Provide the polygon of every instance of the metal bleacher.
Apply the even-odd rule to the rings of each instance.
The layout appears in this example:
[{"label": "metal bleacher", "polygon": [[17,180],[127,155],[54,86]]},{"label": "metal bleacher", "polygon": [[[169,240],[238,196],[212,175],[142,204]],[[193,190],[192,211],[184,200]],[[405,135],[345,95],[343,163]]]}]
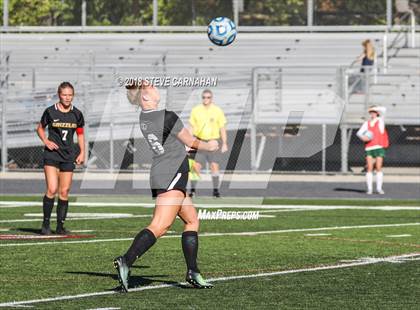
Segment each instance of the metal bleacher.
[{"label": "metal bleacher", "polygon": [[[258,123],[276,123],[285,121],[289,110],[313,111],[313,123],[321,124],[331,122],[326,116],[331,110],[343,108],[343,101],[339,99],[342,80],[340,68],[347,68],[361,52],[361,42],[369,37],[374,43],[380,56],[383,46],[383,33],[367,33],[244,33],[239,35],[235,43],[228,47],[216,47],[207,40],[205,33],[137,33],[105,34],[98,33],[32,34],[1,34],[1,51],[2,93],[7,103],[8,148],[39,145],[34,133],[35,124],[39,119],[43,109],[57,100],[55,93],[57,85],[64,80],[72,82],[76,88],[75,105],[80,107],[87,115],[90,126],[90,141],[108,140],[110,124],[119,124],[112,133],[114,139],[126,139],[132,132],[132,126],[137,122],[138,112],[126,101],[124,89],[117,85],[117,77],[184,76],[218,76],[218,84],[214,89],[216,102],[223,107],[229,119],[229,130],[243,127],[243,111],[252,106],[253,73],[256,68],[272,68],[281,70],[274,74],[263,74],[258,82],[259,88],[254,104],[258,103]],[[384,105],[388,108],[387,119],[391,123],[420,124],[420,80],[420,61],[419,49],[396,46],[389,50],[390,56],[386,73],[382,67],[382,57],[377,58],[376,82],[371,85],[368,102]],[[186,119],[190,108],[199,102],[201,88],[163,88],[161,104],[169,109],[176,110]],[[350,94],[345,105],[344,121],[355,124],[361,123],[367,101],[365,95]],[[397,34],[390,33],[388,41],[392,40]],[[360,68],[349,68],[359,73]],[[135,130],[135,135],[139,136],[141,131]]]}]

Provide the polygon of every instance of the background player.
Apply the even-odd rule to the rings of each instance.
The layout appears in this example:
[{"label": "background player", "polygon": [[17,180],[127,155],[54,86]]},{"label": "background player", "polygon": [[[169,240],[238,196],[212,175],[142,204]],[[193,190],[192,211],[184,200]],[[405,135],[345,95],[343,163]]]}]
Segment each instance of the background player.
[{"label": "background player", "polygon": [[[59,102],[47,108],[44,112],[37,128],[37,132],[39,137],[45,146],[43,157],[44,170],[47,188],[46,192],[43,199],[43,221],[41,233],[45,235],[51,234],[50,225],[50,219],[56,195],[58,191],[57,216],[57,221],[56,234],[66,234],[70,233],[64,227],[64,222],[66,218],[68,209],[68,197],[72,181],[73,171],[75,167],[74,161],[78,164],[82,164],[85,158],[84,139],[83,126],[84,128],[84,118],[82,112],[72,105],[72,101],[74,97],[74,87],[68,82],[62,82],[58,88],[58,92]],[[79,150],[74,144],[73,137],[75,132],[77,133]],[[45,131],[48,126],[48,138]]]},{"label": "background player", "polygon": [[153,154],[153,162],[150,174],[150,184],[153,196],[156,200],[155,209],[151,223],[136,236],[131,246],[123,256],[117,257],[114,261],[114,266],[117,270],[120,282],[124,291],[128,290],[129,269],[138,257],[144,254],[156,241],[160,237],[166,233],[178,215],[184,222],[184,231],[182,235],[182,247],[187,266],[186,281],[198,288],[209,288],[213,286],[206,282],[200,274],[197,264],[199,222],[197,213],[190,198],[185,196],[188,179],[188,161],[185,146],[196,148],[210,152],[218,150],[218,142],[214,140],[207,142],[199,141],[193,137],[176,114],[171,111],[157,109],[160,98],[158,90],[153,85],[144,85],[140,87],[134,86],[128,87],[127,95],[130,102],[141,106],[142,111],[140,115],[140,128]]},{"label": "background player", "polygon": [[373,170],[375,164],[376,176],[376,189],[378,194],[385,194],[382,188],[383,182],[383,174],[382,170],[383,164],[383,160],[385,156],[385,150],[388,146],[388,136],[385,127],[384,119],[380,115],[385,113],[386,109],[384,107],[372,106],[368,109],[370,119],[363,123],[360,129],[358,130],[357,135],[365,144],[366,159],[367,171],[366,176],[367,190],[367,194],[371,195],[373,192]]},{"label": "background player", "polygon": [[[202,103],[196,106],[192,109],[189,121],[193,135],[202,141],[217,140],[221,139],[221,148],[220,152],[224,153],[228,151],[226,128],[226,119],[223,110],[213,102],[213,95],[211,90],[206,89],[202,93]],[[213,190],[213,197],[220,197],[219,188],[219,169],[220,153],[216,152],[198,151],[200,152],[190,151],[190,156],[195,160],[193,169],[199,174],[202,168],[207,162],[209,163],[212,176]],[[196,188],[197,180],[191,180],[191,189],[190,196],[194,195]]]}]

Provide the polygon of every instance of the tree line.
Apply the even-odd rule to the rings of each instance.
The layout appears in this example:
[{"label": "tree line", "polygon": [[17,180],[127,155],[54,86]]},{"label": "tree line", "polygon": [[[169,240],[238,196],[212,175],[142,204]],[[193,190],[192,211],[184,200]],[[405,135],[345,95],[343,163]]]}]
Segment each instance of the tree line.
[{"label": "tree line", "polygon": [[[81,25],[81,12],[82,0],[9,0],[9,26],[31,25],[42,26],[68,26]],[[369,25],[386,24],[386,0],[371,0],[367,1],[353,0],[314,0],[314,25]],[[214,16],[222,16],[233,17],[232,1],[228,0],[158,0],[158,25],[206,25]],[[87,0],[87,25],[95,26],[120,25],[151,25],[153,18],[153,0]],[[239,16],[240,25],[307,25],[307,0],[243,0],[243,6]],[[420,16],[420,0],[413,0],[414,6]],[[0,0],[0,9],[3,10],[3,0]]]}]

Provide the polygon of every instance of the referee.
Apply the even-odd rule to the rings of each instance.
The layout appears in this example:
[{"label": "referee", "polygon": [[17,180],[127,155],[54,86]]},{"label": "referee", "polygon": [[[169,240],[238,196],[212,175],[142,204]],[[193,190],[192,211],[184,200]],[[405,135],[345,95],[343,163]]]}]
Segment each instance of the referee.
[{"label": "referee", "polygon": [[[221,140],[221,145],[220,152],[194,151],[190,152],[190,157],[195,160],[193,167],[194,171],[199,174],[203,166],[208,162],[211,170],[213,187],[213,197],[220,198],[219,187],[219,168],[220,154],[228,151],[226,128],[226,119],[223,110],[213,102],[213,94],[211,90],[207,89],[202,92],[202,103],[196,106],[192,109],[189,121],[193,135],[202,141],[217,140]],[[194,196],[196,190],[197,180],[191,180],[191,187],[190,196]]]}]

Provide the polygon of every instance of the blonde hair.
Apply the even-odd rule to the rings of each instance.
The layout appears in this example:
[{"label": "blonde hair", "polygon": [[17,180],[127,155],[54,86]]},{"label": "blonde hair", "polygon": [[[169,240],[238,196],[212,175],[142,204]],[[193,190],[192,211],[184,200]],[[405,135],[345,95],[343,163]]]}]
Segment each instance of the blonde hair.
[{"label": "blonde hair", "polygon": [[362,46],[364,47],[364,53],[367,58],[371,60],[374,60],[375,56],[375,49],[370,39],[367,39],[362,42]]}]

